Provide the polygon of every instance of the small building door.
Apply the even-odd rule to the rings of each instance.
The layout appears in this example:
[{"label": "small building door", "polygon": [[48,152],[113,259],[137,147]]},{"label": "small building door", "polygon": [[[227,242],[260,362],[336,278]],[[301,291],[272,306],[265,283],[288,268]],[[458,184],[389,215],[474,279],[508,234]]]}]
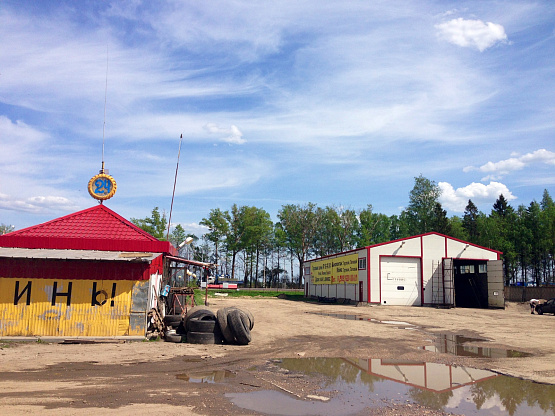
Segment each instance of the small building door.
[{"label": "small building door", "polygon": [[491,308],[505,308],[504,295],[504,286],[503,265],[502,260],[491,260],[487,262],[487,271],[488,293],[488,306]]},{"label": "small building door", "polygon": [[380,264],[381,270],[381,303],[385,305],[402,305],[407,306],[411,305],[418,306],[422,305],[421,296],[421,277],[420,258],[390,257],[383,257]]}]

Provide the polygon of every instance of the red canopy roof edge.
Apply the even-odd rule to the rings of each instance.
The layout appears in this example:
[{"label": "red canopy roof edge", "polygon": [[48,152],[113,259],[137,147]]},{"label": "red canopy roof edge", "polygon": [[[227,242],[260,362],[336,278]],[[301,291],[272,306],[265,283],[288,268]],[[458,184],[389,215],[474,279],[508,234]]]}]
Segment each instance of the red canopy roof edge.
[{"label": "red canopy roof edge", "polygon": [[104,205],[100,204],[93,207],[64,216],[44,223],[19,230],[0,236],[0,247],[7,247],[94,250],[119,251],[163,252],[177,255],[177,251],[170,242],[159,240],[108,208]]}]

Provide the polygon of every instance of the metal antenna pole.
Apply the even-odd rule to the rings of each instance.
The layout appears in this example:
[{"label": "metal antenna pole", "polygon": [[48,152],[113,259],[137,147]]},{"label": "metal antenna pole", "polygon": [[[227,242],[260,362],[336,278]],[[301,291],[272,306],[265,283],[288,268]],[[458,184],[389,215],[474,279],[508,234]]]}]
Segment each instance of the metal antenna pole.
[{"label": "metal antenna pole", "polygon": [[170,210],[168,224],[167,235],[166,240],[169,241],[169,232],[171,224],[171,220],[173,207],[175,193],[178,170],[179,165],[180,153],[182,142],[182,135],[181,133],[180,140],[178,154],[176,169],[173,188],[171,205]]},{"label": "metal antenna pole", "polygon": [[102,168],[100,172],[101,173],[105,173],[104,166],[104,158],[105,138],[105,131],[106,117],[107,97],[107,90],[108,70],[108,45],[107,48],[107,61],[106,74],[105,89],[105,93],[104,114],[103,132],[102,151]]}]

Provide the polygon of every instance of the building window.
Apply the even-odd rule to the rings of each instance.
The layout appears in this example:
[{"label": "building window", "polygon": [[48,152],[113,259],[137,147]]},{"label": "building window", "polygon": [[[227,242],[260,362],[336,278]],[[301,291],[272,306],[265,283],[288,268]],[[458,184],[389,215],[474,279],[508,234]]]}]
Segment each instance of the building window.
[{"label": "building window", "polygon": [[358,264],[358,269],[361,270],[366,270],[366,258],[360,258]]},{"label": "building window", "polygon": [[474,274],[475,272],[475,270],[474,265],[461,265],[460,268],[460,274]]},{"label": "building window", "polygon": [[306,275],[310,275],[310,266],[306,266],[304,270],[304,274]]},{"label": "building window", "polygon": [[478,267],[478,271],[480,274],[484,274],[487,273],[487,264],[485,263],[483,264],[479,264]]}]

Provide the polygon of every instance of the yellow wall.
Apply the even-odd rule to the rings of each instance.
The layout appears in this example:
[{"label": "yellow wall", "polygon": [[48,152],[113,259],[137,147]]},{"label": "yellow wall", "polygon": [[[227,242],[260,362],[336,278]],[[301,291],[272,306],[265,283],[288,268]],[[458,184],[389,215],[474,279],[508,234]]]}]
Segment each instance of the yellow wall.
[{"label": "yellow wall", "polygon": [[358,253],[353,254],[316,261],[310,262],[312,280],[312,284],[340,284],[344,283],[351,284],[358,284]]},{"label": "yellow wall", "polygon": [[103,280],[94,281],[88,280],[35,279],[0,278],[0,336],[107,336],[144,335],[144,329],[136,326],[130,329],[130,319],[132,292],[135,285],[140,285],[145,282],[118,280],[119,281]]}]

